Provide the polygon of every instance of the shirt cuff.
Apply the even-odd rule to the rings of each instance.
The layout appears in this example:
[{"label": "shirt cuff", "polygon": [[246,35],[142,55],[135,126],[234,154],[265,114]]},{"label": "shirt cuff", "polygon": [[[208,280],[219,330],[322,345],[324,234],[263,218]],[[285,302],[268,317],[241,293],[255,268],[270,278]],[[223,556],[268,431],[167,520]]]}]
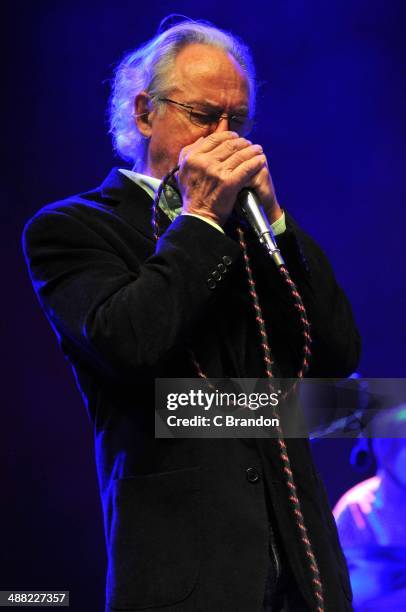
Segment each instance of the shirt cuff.
[{"label": "shirt cuff", "polygon": [[[221,226],[216,223],[210,219],[207,218],[199,215],[198,214],[182,212],[181,214],[187,216],[191,216],[195,217],[204,221],[224,234],[225,233]],[[276,224],[279,220],[275,222]]]},{"label": "shirt cuff", "polygon": [[275,236],[281,234],[286,231],[286,225],[285,214],[283,210],[281,216],[275,222],[271,224],[271,227]]},{"label": "shirt cuff", "polygon": [[[271,224],[271,227],[275,236],[284,233],[286,230],[286,223],[284,210],[281,216],[275,222]],[[207,223],[218,230],[224,234],[224,231],[221,226],[216,223],[210,219],[197,214],[191,213],[182,212],[181,215],[192,216],[197,218]]]}]

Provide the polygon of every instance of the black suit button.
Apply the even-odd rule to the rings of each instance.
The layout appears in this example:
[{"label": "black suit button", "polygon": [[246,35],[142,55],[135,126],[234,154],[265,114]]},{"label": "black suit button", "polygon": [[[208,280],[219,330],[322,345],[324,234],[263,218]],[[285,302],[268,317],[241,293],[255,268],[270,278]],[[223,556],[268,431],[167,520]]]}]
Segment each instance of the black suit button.
[{"label": "black suit button", "polygon": [[216,286],[216,281],[210,276],[207,280],[207,284],[210,289],[214,289]]},{"label": "black suit button", "polygon": [[246,473],[247,480],[251,483],[255,483],[259,480],[260,476],[258,471],[256,468],[250,467],[251,468],[247,468]]},{"label": "black suit button", "polygon": [[223,263],[227,266],[230,266],[232,264],[232,260],[231,257],[227,256],[223,256],[222,259]]},{"label": "black suit button", "polygon": [[217,268],[221,274],[222,273],[226,272],[226,266],[222,263],[221,263],[217,265]]},{"label": "black suit button", "polygon": [[222,277],[221,276],[220,272],[219,272],[216,270],[212,272],[212,277],[217,281],[221,280]]}]

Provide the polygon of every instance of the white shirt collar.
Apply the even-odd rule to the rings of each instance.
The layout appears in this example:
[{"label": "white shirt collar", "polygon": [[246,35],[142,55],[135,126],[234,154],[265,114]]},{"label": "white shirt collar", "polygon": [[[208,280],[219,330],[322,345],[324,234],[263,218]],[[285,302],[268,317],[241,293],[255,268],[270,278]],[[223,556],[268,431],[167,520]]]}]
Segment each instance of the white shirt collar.
[{"label": "white shirt collar", "polygon": [[161,182],[160,179],[136,172],[131,170],[125,169],[119,169],[119,171],[133,181],[142,188],[154,199],[155,194],[158,189]]}]

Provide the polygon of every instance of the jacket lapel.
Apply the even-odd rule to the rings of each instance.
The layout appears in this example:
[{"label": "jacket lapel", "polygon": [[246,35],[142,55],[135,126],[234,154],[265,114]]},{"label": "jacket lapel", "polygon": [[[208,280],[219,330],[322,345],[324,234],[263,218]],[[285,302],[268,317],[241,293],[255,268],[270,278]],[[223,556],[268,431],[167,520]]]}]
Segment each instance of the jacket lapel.
[{"label": "jacket lapel", "polygon": [[[153,200],[142,188],[129,178],[120,172],[118,168],[114,168],[109,174],[103,182],[100,188],[101,195],[103,202],[115,208],[115,213],[124,219],[147,238],[153,241],[152,218],[152,208]],[[167,228],[172,223],[158,206],[158,222],[161,235]]]}]

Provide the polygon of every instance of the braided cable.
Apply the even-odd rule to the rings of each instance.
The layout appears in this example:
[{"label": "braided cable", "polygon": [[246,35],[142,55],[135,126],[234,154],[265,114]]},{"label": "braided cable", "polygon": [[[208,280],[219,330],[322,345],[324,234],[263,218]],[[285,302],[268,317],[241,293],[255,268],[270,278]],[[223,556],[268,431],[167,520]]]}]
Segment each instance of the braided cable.
[{"label": "braided cable", "polygon": [[[288,492],[288,497],[291,503],[295,521],[298,529],[300,538],[303,544],[312,576],[312,586],[316,604],[315,612],[324,612],[323,586],[320,577],[320,573],[305,523],[289,456],[281,427],[277,426],[277,443]],[[265,322],[259,301],[246,244],[243,229],[239,226],[237,229],[239,241],[243,254],[245,269],[247,274],[249,289],[255,312],[255,317],[260,335],[260,339],[267,379],[273,378],[272,366],[273,362]],[[310,332],[310,326],[302,299],[285,266],[280,266],[279,270],[293,297],[295,307],[298,311],[304,340],[301,363],[297,377],[302,378],[308,370],[309,364],[311,339]],[[157,191],[152,208],[152,223],[154,240],[158,242],[159,234],[159,227],[157,215],[157,209],[162,192],[166,184],[178,170],[180,166],[177,166],[165,175]],[[196,369],[198,376],[206,381],[210,387],[214,388],[208,377],[195,357],[194,352],[190,350],[191,359]],[[273,407],[274,416],[280,420],[277,408]]]},{"label": "braided cable", "polygon": [[255,312],[255,318],[258,325],[260,336],[260,341],[263,352],[263,356],[265,364],[266,373],[268,378],[272,378],[273,376],[272,368],[273,362],[268,337],[266,330],[265,323],[258,297],[248,254],[244,237],[243,231],[239,226],[237,229],[240,245],[242,248],[245,267],[248,279],[249,290],[252,300]]},{"label": "braided cable", "polygon": [[293,298],[295,308],[299,311],[299,318],[302,328],[303,341],[302,356],[302,360],[301,365],[297,374],[297,378],[303,378],[309,369],[309,361],[311,354],[311,345],[310,324],[308,320],[306,312],[301,296],[286,267],[283,265],[278,268]]},{"label": "braided cable", "polygon": [[[277,441],[279,453],[293,511],[295,522],[309,562],[309,566],[312,576],[312,586],[318,612],[324,612],[323,586],[320,577],[320,573],[305,523],[287,449],[282,429],[279,425],[275,428],[278,434]],[[261,345],[263,349],[263,358],[268,379],[273,377],[272,366],[272,360],[270,360],[270,348],[261,307],[259,301],[253,276],[243,229],[238,226],[237,231],[240,245],[243,251],[244,262],[248,279],[249,291],[252,298],[256,319],[261,337]],[[279,269],[290,290],[295,304],[300,314],[300,320],[302,325],[304,338],[303,359],[299,370],[298,377],[303,377],[309,366],[310,346],[311,341],[310,332],[310,326],[301,297],[285,266],[280,266]],[[275,406],[272,413],[280,421],[279,414]]]}]

